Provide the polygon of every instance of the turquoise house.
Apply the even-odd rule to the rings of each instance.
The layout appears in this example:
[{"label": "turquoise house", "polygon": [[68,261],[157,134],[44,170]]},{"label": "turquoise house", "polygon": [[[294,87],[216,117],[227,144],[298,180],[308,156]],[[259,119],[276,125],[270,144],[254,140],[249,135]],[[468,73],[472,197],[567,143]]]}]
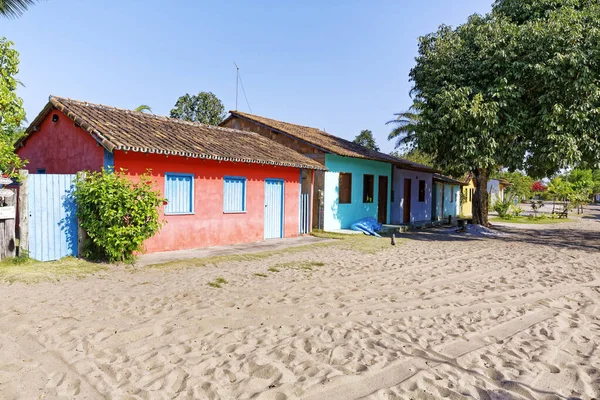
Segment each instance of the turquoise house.
[{"label": "turquoise house", "polygon": [[[323,229],[328,230],[348,229],[352,223],[359,219],[366,217],[372,217],[385,224],[389,223],[390,207],[389,194],[391,190],[391,165],[385,162],[340,156],[335,154],[325,154],[325,167],[329,170],[324,175]],[[350,189],[345,189],[347,184]]]},{"label": "turquoise house", "polygon": [[[357,144],[319,129],[280,121],[237,111],[230,111],[230,116],[220,124],[225,127],[254,132],[285,145],[322,164],[327,171],[315,171],[301,178],[303,182],[314,182],[314,192],[310,193],[302,189],[303,196],[309,196],[311,227],[331,231],[350,228],[352,223],[364,217],[371,217],[383,224],[388,224],[398,213],[402,213],[402,203],[394,198],[394,179],[399,180],[404,170],[436,172],[431,168],[363,147]],[[419,181],[414,180],[414,194],[417,198],[414,203],[413,215],[422,214],[430,218],[431,205],[431,183],[420,191]],[[423,208],[426,203],[427,207],[426,212],[416,213],[416,206]],[[427,199],[419,202],[418,196]]]}]

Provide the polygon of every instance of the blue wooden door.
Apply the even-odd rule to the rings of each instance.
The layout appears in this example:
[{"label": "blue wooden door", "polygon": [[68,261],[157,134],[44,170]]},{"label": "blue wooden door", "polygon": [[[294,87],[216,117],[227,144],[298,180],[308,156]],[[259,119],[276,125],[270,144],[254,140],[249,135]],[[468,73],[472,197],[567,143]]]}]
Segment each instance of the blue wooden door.
[{"label": "blue wooden door", "polygon": [[29,240],[29,249],[30,257],[42,261],[56,260],[68,256],[77,256],[78,249],[76,205],[73,196],[76,175],[40,174],[28,175]]},{"label": "blue wooden door", "polygon": [[284,202],[284,184],[283,180],[267,179],[265,182],[265,196],[264,219],[264,235],[265,239],[278,238],[283,238],[283,224]]}]

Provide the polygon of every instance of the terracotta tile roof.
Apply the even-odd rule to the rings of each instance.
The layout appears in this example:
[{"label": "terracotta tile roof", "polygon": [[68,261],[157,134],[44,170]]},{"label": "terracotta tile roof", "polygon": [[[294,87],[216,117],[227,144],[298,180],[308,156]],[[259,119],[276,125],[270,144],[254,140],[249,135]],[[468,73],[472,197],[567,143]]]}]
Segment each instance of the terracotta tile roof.
[{"label": "terracotta tile roof", "polygon": [[287,147],[269,140],[255,133],[182,121],[175,119],[63,98],[50,96],[49,103],[27,129],[27,137],[34,132],[46,115],[54,109],[60,110],[81,127],[88,132],[109,151],[118,150],[175,155],[188,157],[263,164],[312,169],[325,169],[321,164]]},{"label": "terracotta tile roof", "polygon": [[330,134],[320,129],[289,123],[259,116],[238,111],[230,111],[231,116],[227,119],[234,117],[241,117],[255,122],[293,137],[309,144],[326,152],[342,156],[386,162],[393,164],[405,169],[427,172],[437,172],[434,168],[406,160],[387,154],[372,150],[342,138]]}]

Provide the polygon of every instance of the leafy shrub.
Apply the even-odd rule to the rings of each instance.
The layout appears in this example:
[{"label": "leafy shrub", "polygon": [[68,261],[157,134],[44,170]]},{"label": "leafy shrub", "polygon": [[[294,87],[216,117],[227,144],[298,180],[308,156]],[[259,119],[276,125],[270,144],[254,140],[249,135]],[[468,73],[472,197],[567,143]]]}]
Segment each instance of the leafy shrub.
[{"label": "leafy shrub", "polygon": [[509,214],[509,212],[512,202],[508,201],[503,201],[499,200],[494,203],[493,208],[498,214],[500,218],[505,219]]},{"label": "leafy shrub", "polygon": [[84,249],[84,257],[95,259],[105,259],[111,262],[120,261],[133,261],[135,252],[141,250],[144,241],[157,233],[162,226],[157,208],[163,203],[160,192],[153,188],[153,183],[149,174],[141,175],[138,181],[134,182],[125,175],[123,170],[114,173],[108,170],[104,170],[100,172],[88,172],[85,178],[76,182],[75,198],[78,208],[77,214],[82,226],[89,238]]},{"label": "leafy shrub", "polygon": [[524,210],[522,207],[518,206],[513,206],[512,211],[513,209],[513,215],[516,217],[520,217]]}]

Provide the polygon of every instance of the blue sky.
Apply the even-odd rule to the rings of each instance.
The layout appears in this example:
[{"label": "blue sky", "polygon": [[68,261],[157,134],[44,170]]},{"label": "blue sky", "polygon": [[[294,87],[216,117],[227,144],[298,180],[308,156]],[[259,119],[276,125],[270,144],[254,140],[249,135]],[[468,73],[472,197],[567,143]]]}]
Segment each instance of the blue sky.
[{"label": "blue sky", "polygon": [[[239,65],[248,100],[255,114],[323,129],[338,136],[352,139],[363,129],[371,129],[383,151],[392,151],[393,143],[386,141],[390,128],[384,124],[397,112],[407,109],[410,105],[408,73],[414,64],[418,37],[435,30],[441,24],[458,25],[473,13],[487,13],[493,0],[347,1],[183,1],[106,0],[102,1],[48,0],[35,5],[18,20],[0,19],[0,35],[14,41],[21,57],[19,78],[26,86],[19,89],[30,121],[41,111],[50,94],[126,108],[148,103],[156,114],[167,115],[180,94],[213,91],[224,103],[227,110],[235,108],[235,61]],[[238,110],[249,111],[240,89]]]}]

